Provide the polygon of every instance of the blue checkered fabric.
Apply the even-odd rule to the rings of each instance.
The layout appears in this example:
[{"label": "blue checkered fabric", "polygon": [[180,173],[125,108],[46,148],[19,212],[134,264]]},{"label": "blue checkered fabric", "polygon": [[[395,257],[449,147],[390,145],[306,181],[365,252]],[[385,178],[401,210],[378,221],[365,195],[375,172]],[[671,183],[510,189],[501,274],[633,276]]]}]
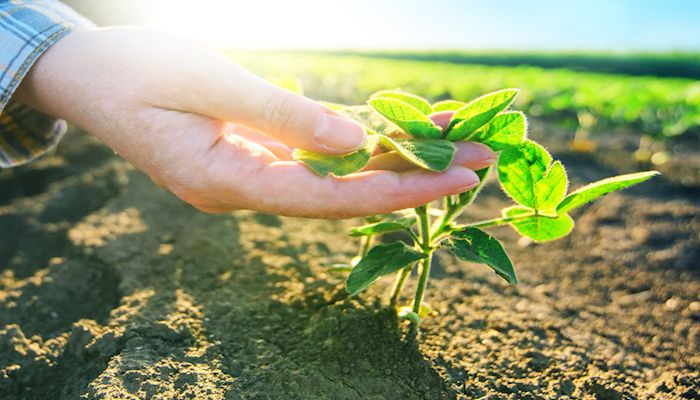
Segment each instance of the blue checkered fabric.
[{"label": "blue checkered fabric", "polygon": [[25,163],[45,153],[56,145],[66,130],[66,123],[41,113],[19,103],[12,101],[12,97],[23,79],[36,60],[55,42],[74,30],[92,26],[92,24],[68,7],[58,1],[48,0],[25,1],[21,0],[0,1],[0,168],[7,168]]}]

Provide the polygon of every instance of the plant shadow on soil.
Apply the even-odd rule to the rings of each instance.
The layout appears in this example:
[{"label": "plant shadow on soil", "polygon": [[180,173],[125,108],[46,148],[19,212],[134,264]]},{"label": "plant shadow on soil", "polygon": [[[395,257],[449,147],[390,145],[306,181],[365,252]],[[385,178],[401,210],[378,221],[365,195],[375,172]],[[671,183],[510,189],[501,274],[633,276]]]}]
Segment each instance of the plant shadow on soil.
[{"label": "plant shadow on soil", "polygon": [[[201,214],[161,189],[85,136],[70,136],[57,154],[9,174],[0,174],[0,186],[13,189],[0,196],[0,261],[0,398],[79,398],[368,399],[566,398],[692,398],[698,391],[700,378],[693,370],[694,358],[682,349],[698,349],[700,338],[700,305],[697,301],[697,237],[688,236],[698,227],[691,195],[666,182],[612,196],[586,210],[573,237],[547,246],[516,245],[513,233],[497,231],[509,243],[523,283],[508,288],[486,269],[457,265],[449,254],[438,257],[429,293],[431,305],[442,314],[426,321],[417,340],[378,299],[388,281],[358,297],[348,297],[342,286],[343,276],[330,273],[326,265],[349,260],[356,247],[344,234],[353,221],[309,221],[248,212],[217,216]],[[587,156],[565,155],[575,168],[574,182],[590,181],[617,172]],[[482,193],[487,206],[476,206],[466,218],[487,218],[507,203],[493,184]]]}]

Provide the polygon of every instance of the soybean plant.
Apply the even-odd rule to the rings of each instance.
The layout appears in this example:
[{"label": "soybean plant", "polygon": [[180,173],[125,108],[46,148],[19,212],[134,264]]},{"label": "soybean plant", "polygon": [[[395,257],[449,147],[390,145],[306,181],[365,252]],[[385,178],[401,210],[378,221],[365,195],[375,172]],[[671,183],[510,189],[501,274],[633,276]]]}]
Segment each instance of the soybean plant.
[{"label": "soybean plant", "polygon": [[[320,175],[347,175],[361,170],[375,157],[395,153],[417,167],[438,173],[448,168],[455,154],[454,142],[469,141],[483,143],[499,154],[496,166],[477,171],[482,183],[465,193],[444,197],[438,210],[426,204],[401,214],[369,216],[365,225],[352,228],[348,234],[361,240],[359,255],[351,263],[345,287],[350,294],[357,295],[385,275],[396,274],[389,300],[400,316],[417,324],[431,309],[424,302],[434,253],[442,249],[450,250],[460,260],[487,265],[510,285],[519,282],[514,266],[501,243],[484,230],[502,225],[509,225],[520,235],[537,242],[556,240],[569,234],[574,226],[571,211],[604,195],[642,182],[658,174],[655,170],[607,178],[568,192],[567,172],[559,160],[555,160],[544,147],[527,138],[527,119],[522,112],[508,110],[519,90],[506,89],[487,94],[468,102],[446,100],[432,104],[425,99],[402,91],[381,91],[371,96],[366,105],[356,106],[327,105],[363,124],[368,134],[367,146],[355,152],[340,156],[326,156],[296,149],[294,157]],[[503,190],[515,202],[493,219],[463,223],[455,222],[456,218],[474,201],[493,169]],[[417,268],[418,280],[412,302],[404,307],[399,304],[401,292],[412,271]],[[452,111],[453,115],[446,129],[436,125],[429,116],[440,111]],[[407,233],[410,243],[401,240],[385,243],[374,240],[381,235],[400,231]]]}]

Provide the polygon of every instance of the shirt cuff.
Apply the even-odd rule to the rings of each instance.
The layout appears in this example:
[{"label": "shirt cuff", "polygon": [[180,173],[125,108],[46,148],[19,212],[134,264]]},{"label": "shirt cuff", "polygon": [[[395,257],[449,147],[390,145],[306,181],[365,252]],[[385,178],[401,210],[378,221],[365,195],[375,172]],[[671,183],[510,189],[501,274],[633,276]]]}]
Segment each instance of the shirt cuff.
[{"label": "shirt cuff", "polygon": [[0,2],[0,168],[16,166],[32,160],[45,153],[56,145],[66,130],[66,123],[46,115],[19,103],[10,101],[12,96],[29,70],[39,57],[54,43],[72,31],[92,27],[93,24],[68,7],[57,1],[49,0],[35,0],[31,1],[13,0]]}]

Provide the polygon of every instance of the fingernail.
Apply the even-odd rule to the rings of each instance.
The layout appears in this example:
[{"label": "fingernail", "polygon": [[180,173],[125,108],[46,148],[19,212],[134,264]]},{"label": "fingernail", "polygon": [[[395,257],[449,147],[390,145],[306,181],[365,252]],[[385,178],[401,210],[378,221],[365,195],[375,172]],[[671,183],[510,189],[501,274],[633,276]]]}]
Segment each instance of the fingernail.
[{"label": "fingernail", "polygon": [[457,143],[458,152],[455,156],[455,164],[460,165],[475,170],[479,170],[487,167],[493,164],[496,160],[496,154],[487,146],[480,143],[470,142]]},{"label": "fingernail", "polygon": [[314,141],[319,145],[331,151],[338,152],[349,152],[358,149],[365,145],[366,137],[365,130],[358,123],[343,117],[331,114],[322,113],[317,120]]},{"label": "fingernail", "polygon": [[458,193],[461,193],[470,189],[471,189],[480,183],[480,180],[477,174],[468,168],[455,167],[463,177],[460,182],[461,186],[457,189]]},{"label": "fingernail", "polygon": [[487,158],[485,159],[479,160],[474,162],[471,166],[474,170],[478,170],[489,167],[490,166],[494,164],[496,160],[495,158]]}]

